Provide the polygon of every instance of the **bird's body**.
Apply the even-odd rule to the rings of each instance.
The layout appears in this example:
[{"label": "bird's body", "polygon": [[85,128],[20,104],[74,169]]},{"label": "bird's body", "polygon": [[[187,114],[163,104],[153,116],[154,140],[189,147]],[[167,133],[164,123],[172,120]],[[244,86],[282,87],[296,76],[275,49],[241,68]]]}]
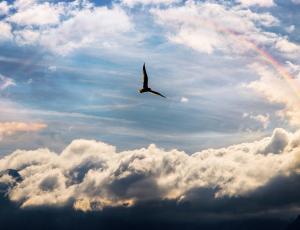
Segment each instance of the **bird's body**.
[{"label": "bird's body", "polygon": [[151,91],[151,88],[143,88],[138,91],[141,93],[143,93]]},{"label": "bird's body", "polygon": [[144,93],[147,92],[155,94],[160,96],[166,98],[165,96],[158,92],[152,90],[152,89],[148,87],[148,77],[145,66],[145,64],[144,62],[143,69],[143,88],[139,90],[140,93]]}]

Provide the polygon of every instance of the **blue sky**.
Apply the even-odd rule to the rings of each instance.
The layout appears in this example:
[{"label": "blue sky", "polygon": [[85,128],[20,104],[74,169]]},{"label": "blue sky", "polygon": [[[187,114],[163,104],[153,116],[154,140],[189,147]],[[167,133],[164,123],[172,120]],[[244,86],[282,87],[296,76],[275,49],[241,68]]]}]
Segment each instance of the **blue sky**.
[{"label": "blue sky", "polygon": [[[297,129],[298,123],[290,115],[290,102],[282,98],[273,98],[274,92],[258,91],[248,86],[254,81],[264,85],[260,72],[270,73],[275,80],[281,78],[273,67],[261,59],[255,52],[233,38],[205,25],[199,30],[200,25],[207,20],[205,14],[217,16],[209,20],[223,27],[233,28],[271,54],[289,71],[296,77],[299,72],[298,59],[299,25],[298,21],[300,5],[295,1],[253,1],[211,1],[161,1],[157,4],[153,1],[22,1],[1,1],[9,8],[6,12],[2,6],[1,22],[9,27],[2,35],[0,46],[0,74],[6,79],[10,79],[14,82],[0,91],[1,103],[5,109],[0,115],[0,122],[44,123],[47,127],[35,131],[21,130],[2,133],[0,154],[6,154],[18,148],[30,149],[44,147],[59,151],[75,138],[100,140],[116,145],[119,149],[138,148],[154,143],[163,148],[175,148],[184,150],[190,153],[210,147],[214,148],[252,141],[271,134],[274,128],[281,127],[292,131]],[[141,66],[146,61],[151,86],[165,94],[167,99],[138,93],[141,83]],[[199,13],[194,20],[180,18],[180,14],[184,17],[189,10]],[[43,11],[33,19],[27,16],[29,9]],[[243,20],[241,28],[235,27],[239,17]],[[69,27],[71,20],[76,21],[74,25]],[[289,91],[288,84],[281,86]]]}]

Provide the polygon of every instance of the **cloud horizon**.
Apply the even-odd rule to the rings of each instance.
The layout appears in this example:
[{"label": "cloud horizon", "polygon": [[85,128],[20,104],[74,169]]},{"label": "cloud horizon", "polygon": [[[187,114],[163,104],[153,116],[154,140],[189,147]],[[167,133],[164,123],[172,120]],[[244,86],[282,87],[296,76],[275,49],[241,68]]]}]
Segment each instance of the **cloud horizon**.
[{"label": "cloud horizon", "polygon": [[[245,214],[263,210],[267,212],[277,206],[278,212],[284,212],[295,204],[292,201],[285,203],[271,199],[270,204],[260,203],[258,194],[263,190],[266,196],[281,190],[277,181],[284,183],[299,177],[300,154],[300,132],[290,133],[282,129],[275,129],[272,136],[250,143],[244,143],[219,149],[208,149],[189,155],[184,152],[174,149],[169,151],[158,148],[153,144],[146,148],[118,152],[114,146],[92,140],[75,140],[71,143],[59,154],[46,149],[29,150],[18,150],[0,159],[0,171],[4,172],[12,169],[17,171],[22,179],[3,173],[0,178],[0,184],[8,188],[7,193],[10,200],[19,204],[21,208],[45,206],[52,207],[61,207],[71,205],[75,210],[88,211],[98,211],[108,207],[130,207],[139,203],[153,200],[162,201],[173,200],[180,204],[195,201],[199,209],[204,205],[204,213],[207,205],[203,200],[203,191],[210,191],[210,200],[212,207],[219,207],[226,199],[229,203],[241,200],[251,200],[256,203],[256,207],[245,207]],[[293,191],[288,190],[290,194],[285,194],[293,196]],[[228,208],[228,213],[233,212]]]}]

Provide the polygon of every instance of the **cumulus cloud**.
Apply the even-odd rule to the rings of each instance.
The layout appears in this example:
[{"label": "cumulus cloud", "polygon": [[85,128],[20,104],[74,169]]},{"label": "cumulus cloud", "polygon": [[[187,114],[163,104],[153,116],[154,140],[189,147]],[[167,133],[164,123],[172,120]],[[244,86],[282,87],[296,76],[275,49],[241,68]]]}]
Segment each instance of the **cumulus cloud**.
[{"label": "cumulus cloud", "polygon": [[300,160],[299,156],[300,138],[299,132],[293,134],[281,129],[276,129],[271,137],[267,137],[259,141],[230,146],[226,148],[216,149],[209,149],[189,155],[182,151],[174,150],[167,151],[159,148],[152,144],[147,148],[118,152],[115,147],[99,141],[76,139],[59,154],[52,152],[47,149],[39,149],[31,151],[18,150],[0,159],[0,170],[15,169],[24,179],[9,190],[9,198],[13,201],[19,202],[22,207],[43,206],[60,206],[72,203],[75,209],[79,209],[85,211],[94,209],[98,210],[108,206],[131,206],[140,201],[173,199],[182,202],[186,200],[194,199],[191,192],[197,189],[212,189],[215,199],[219,199],[223,197],[244,197],[262,187],[278,176],[286,177],[299,171]]},{"label": "cumulus cloud", "polygon": [[[147,5],[164,4],[163,8],[150,7],[150,11],[154,17],[155,21],[162,25],[166,31],[166,35],[170,41],[187,46],[204,53],[212,53],[216,51],[229,52],[243,52],[252,48],[243,41],[249,40],[263,46],[272,46],[280,52],[288,54],[297,53],[299,46],[278,34],[270,32],[264,28],[279,25],[280,21],[271,14],[264,12],[256,12],[246,7],[229,5],[224,3],[188,1],[183,2],[175,0],[149,0],[145,1],[135,0],[124,0],[119,3],[114,3],[112,7],[96,6],[88,0],[79,0],[68,2],[57,1],[53,2],[30,0],[19,0],[7,6],[14,9],[3,18],[0,25],[1,36],[6,40],[14,40],[20,45],[41,45],[56,53],[65,55],[78,48],[94,46],[105,48],[116,47],[129,39],[123,35],[134,30],[133,18],[124,6],[133,7],[140,4]],[[271,6],[272,1],[253,1],[239,0],[242,5],[250,5]],[[172,4],[181,2],[183,4]]]},{"label": "cumulus cloud", "polygon": [[96,44],[99,47],[112,47],[111,43],[118,44],[123,33],[129,32],[133,27],[129,17],[124,10],[117,5],[113,5],[111,8],[104,6],[99,7],[94,5],[89,1],[83,0],[79,0],[68,2],[59,1],[55,2],[28,0],[19,0],[7,6],[14,9],[14,10],[7,14],[4,18],[0,20],[0,40],[13,40],[20,45],[38,45],[48,48],[50,51],[64,55],[76,49]]},{"label": "cumulus cloud", "polygon": [[296,53],[300,51],[300,46],[287,40],[287,38],[279,38],[276,42],[275,47],[280,51],[284,53]]},{"label": "cumulus cloud", "polygon": [[[250,82],[246,87],[250,88],[255,91],[262,96],[271,103],[278,104],[283,107],[276,113],[280,117],[286,119],[293,125],[300,126],[300,116],[299,97],[297,93],[299,85],[298,84],[297,79],[291,79],[287,80],[275,71],[266,66],[261,65],[256,63],[256,64],[251,65],[251,68],[258,73],[260,77],[258,80]],[[291,66],[295,67],[297,66],[292,64]]]},{"label": "cumulus cloud", "polygon": [[1,139],[5,136],[12,135],[18,132],[33,132],[38,131],[47,127],[47,125],[43,123],[34,123],[16,122],[0,122],[0,139]]},{"label": "cumulus cloud", "polygon": [[30,6],[17,12],[8,18],[9,21],[18,24],[18,25],[37,26],[49,25],[58,24],[60,20],[60,14],[62,13],[63,9],[60,5],[56,5],[45,2],[46,3],[38,4],[30,4]]},{"label": "cumulus cloud", "polygon": [[251,49],[246,41],[251,40],[259,44],[269,45],[275,42],[277,38],[275,34],[263,31],[262,26],[266,27],[270,27],[278,24],[279,20],[268,13],[256,13],[248,9],[233,7],[229,7],[225,5],[214,3],[188,1],[185,5],[172,7],[165,9],[152,9],[151,11],[158,23],[168,30],[168,38],[173,42],[190,47],[198,51],[210,54],[217,50],[225,52],[242,52]]},{"label": "cumulus cloud", "polygon": [[[292,42],[287,36],[283,36],[274,32],[270,32],[269,28],[279,26],[280,20],[268,12],[257,12],[247,7],[235,6],[213,2],[207,2],[187,1],[182,5],[176,5],[163,8],[153,8],[150,10],[156,22],[165,29],[166,36],[171,42],[186,46],[202,53],[212,54],[216,52],[220,52],[234,54],[252,54],[256,52],[254,47],[259,47],[267,50],[271,49],[287,57],[292,58],[298,57],[300,47],[296,42]],[[258,1],[251,1],[255,5]],[[261,5],[265,1],[259,1]],[[291,31],[293,27],[287,29]]]},{"label": "cumulus cloud", "polygon": [[27,8],[32,6],[38,2],[38,0],[15,0],[13,6],[15,7],[13,8],[22,9]]},{"label": "cumulus cloud", "polygon": [[103,7],[98,7],[91,9],[86,9],[78,11],[74,16],[69,19],[62,22],[58,27],[45,31],[40,40],[40,43],[54,51],[63,54],[67,53],[75,49],[99,42],[100,46],[112,42],[121,34],[129,31],[132,27],[130,20],[126,13],[122,9],[117,7],[110,9]]},{"label": "cumulus cloud", "polygon": [[4,90],[9,87],[11,86],[15,86],[16,84],[14,80],[10,78],[4,76],[0,74],[0,91],[3,90]]}]

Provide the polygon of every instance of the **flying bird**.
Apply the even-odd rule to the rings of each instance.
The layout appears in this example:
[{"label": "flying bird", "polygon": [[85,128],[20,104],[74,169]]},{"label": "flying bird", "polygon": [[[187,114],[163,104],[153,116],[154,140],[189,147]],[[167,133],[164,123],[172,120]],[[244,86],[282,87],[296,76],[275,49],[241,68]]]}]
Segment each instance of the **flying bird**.
[{"label": "flying bird", "polygon": [[166,98],[165,96],[158,92],[154,91],[150,88],[148,86],[148,76],[146,70],[145,64],[144,62],[143,69],[143,88],[138,91],[141,93],[149,92],[160,96]]}]

